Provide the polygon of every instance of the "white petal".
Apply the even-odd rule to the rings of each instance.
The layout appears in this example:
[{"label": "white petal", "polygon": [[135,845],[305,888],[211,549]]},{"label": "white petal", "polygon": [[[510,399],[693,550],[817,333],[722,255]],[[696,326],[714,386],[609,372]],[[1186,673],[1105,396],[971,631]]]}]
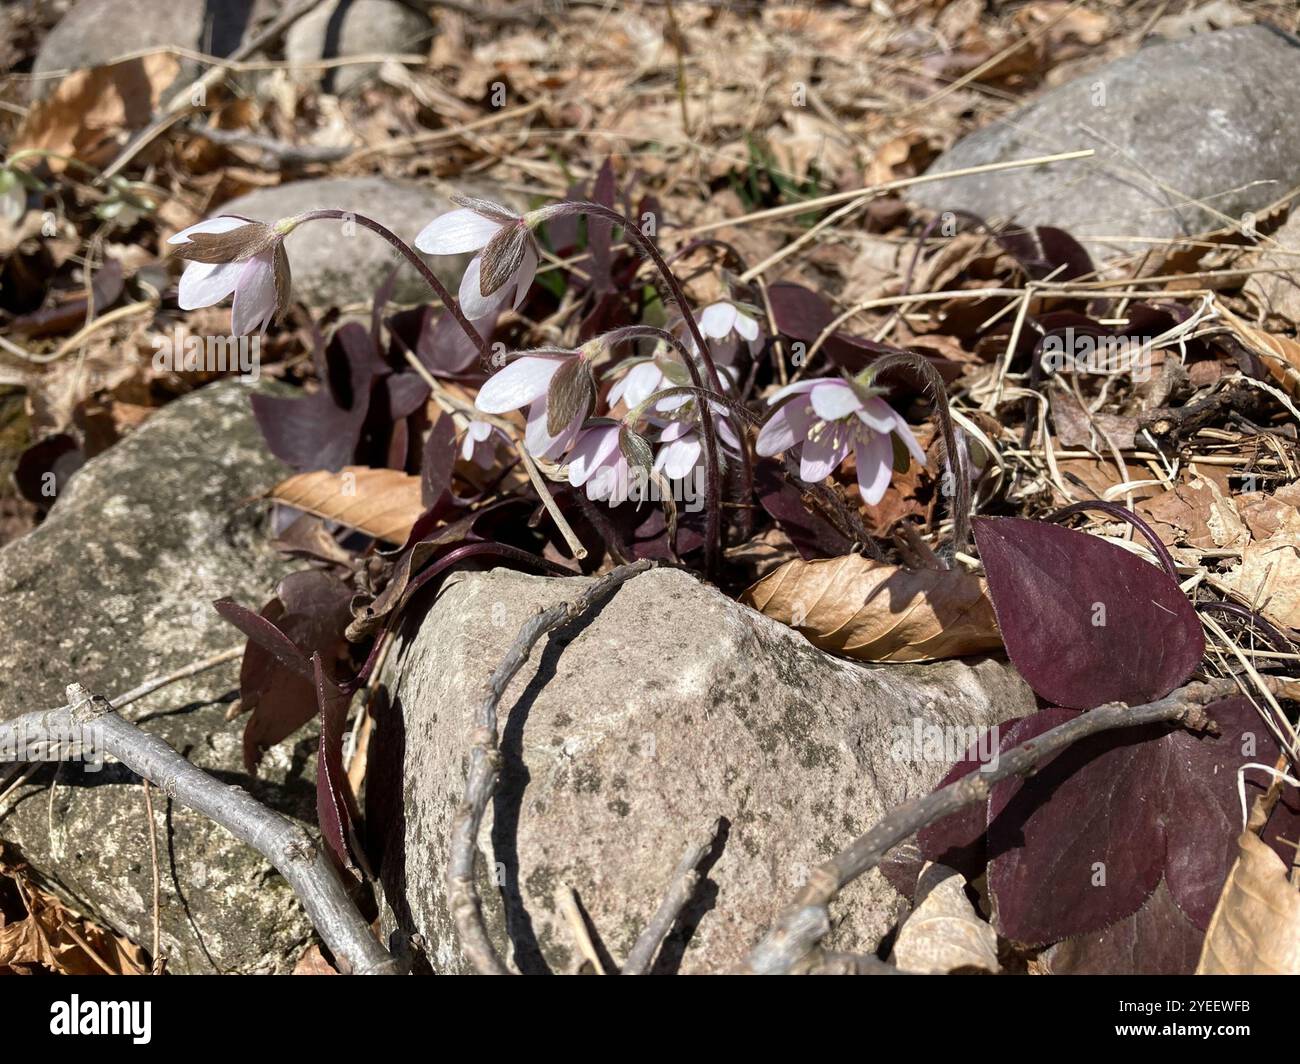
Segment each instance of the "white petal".
[{"label": "white petal", "polygon": [[728,335],[735,325],[738,313],[733,305],[724,301],[709,305],[701,314],[698,322],[701,333],[706,337],[720,339]]},{"label": "white petal", "polygon": [[846,456],[849,443],[809,439],[805,441],[801,453],[801,463],[800,476],[805,482],[816,483],[826,479]]},{"label": "white petal", "polygon": [[481,442],[486,440],[492,433],[493,429],[493,425],[489,422],[482,420],[475,419],[470,421],[466,430],[467,436],[471,437],[475,442]]},{"label": "white petal", "polygon": [[862,407],[862,401],[848,384],[841,381],[831,380],[819,383],[810,393],[811,404],[818,417],[828,421],[839,421]]},{"label": "white petal", "polygon": [[893,431],[898,416],[889,405],[882,399],[878,397],[871,397],[864,402],[856,414],[858,420],[874,431],[886,433]]},{"label": "white petal", "polygon": [[905,420],[891,409],[894,431],[902,441],[913,458],[922,466],[926,465],[926,456]]},{"label": "white petal", "polygon": [[490,296],[484,297],[481,292],[481,276],[480,272],[482,258],[481,253],[472,259],[462,279],[459,292],[459,299],[462,310],[469,320],[476,321],[490,316],[504,301],[511,290],[509,283],[503,285]]},{"label": "white petal", "polygon": [[234,291],[246,263],[240,262],[214,264],[189,262],[183,272],[178,289],[178,305],[185,310],[192,310],[213,305],[221,301]]},{"label": "white petal", "polygon": [[736,316],[735,327],[736,332],[747,341],[752,342],[758,339],[759,332],[759,327],[757,322],[753,319],[743,314],[738,311]]},{"label": "white petal", "polygon": [[[473,459],[476,443],[471,433],[467,431],[463,439],[460,452],[462,460],[469,461]],[[473,423],[470,424],[472,429]]]},{"label": "white petal", "polygon": [[597,470],[610,464],[609,459],[618,449],[618,428],[603,426],[599,428],[586,430],[578,439],[569,458],[569,482],[576,487],[583,486]]},{"label": "white petal", "polygon": [[855,443],[854,448],[860,494],[868,505],[876,505],[885,494],[892,477],[892,447],[888,435],[873,434],[864,441],[860,439]]},{"label": "white petal", "polygon": [[718,437],[724,445],[734,451],[741,451],[741,444],[730,420],[720,416],[714,419],[715,429]]},{"label": "white petal", "polygon": [[191,235],[197,233],[207,233],[216,234],[228,232],[248,224],[246,220],[227,216],[218,216],[213,218],[204,220],[186,228],[168,238],[167,243],[175,245],[188,243]]},{"label": "white petal", "polygon": [[702,449],[702,444],[698,434],[692,433],[678,440],[672,442],[661,448],[656,458],[654,466],[655,470],[662,470],[669,479],[678,480],[690,475],[699,462]]},{"label": "white petal", "polygon": [[760,431],[756,444],[757,454],[769,457],[788,449],[805,439],[808,430],[814,419],[808,411],[806,400],[797,399],[780,408],[771,415]]},{"label": "white petal", "polygon": [[509,363],[482,385],[475,402],[476,407],[486,413],[499,414],[521,408],[543,397],[549,388],[552,379],[562,364],[562,360],[533,356],[524,356]]},{"label": "white petal", "polygon": [[551,436],[547,428],[547,405],[543,399],[533,403],[529,408],[527,426],[525,432],[525,445],[531,454],[539,458],[557,458],[566,452],[572,445],[581,427],[581,418],[577,418],[562,430],[558,436]]},{"label": "white petal", "polygon": [[774,405],[786,397],[790,395],[806,392],[819,385],[835,379],[836,378],[816,378],[799,381],[785,386],[769,397],[767,401],[768,405]]},{"label": "white petal", "polygon": [[664,374],[654,361],[640,363],[633,367],[610,392],[609,401],[612,406],[621,397],[629,409],[638,405],[658,390],[664,382]]},{"label": "white petal", "polygon": [[237,336],[265,330],[276,310],[276,292],[273,261],[271,253],[253,256],[244,264],[236,286],[232,310],[232,330]]},{"label": "white petal", "polygon": [[470,209],[461,208],[447,212],[432,221],[421,230],[414,242],[417,249],[428,254],[457,254],[479,250],[487,244],[501,227],[499,223],[483,216]]},{"label": "white petal", "polygon": [[[538,259],[536,251],[530,242],[525,248],[522,260],[514,275],[516,287],[516,294],[513,306],[516,310],[521,305],[527,295],[536,275],[538,264]],[[507,289],[512,281],[507,280]]]}]

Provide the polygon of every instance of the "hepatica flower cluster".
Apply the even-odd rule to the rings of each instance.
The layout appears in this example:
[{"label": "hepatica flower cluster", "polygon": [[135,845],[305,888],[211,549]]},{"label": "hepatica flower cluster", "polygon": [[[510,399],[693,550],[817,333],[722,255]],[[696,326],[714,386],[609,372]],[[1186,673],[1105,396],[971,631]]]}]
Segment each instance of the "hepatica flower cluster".
[{"label": "hepatica flower cluster", "polygon": [[[751,447],[750,430],[757,425],[753,372],[771,350],[764,316],[740,285],[728,284],[728,295],[692,309],[649,238],[634,224],[598,204],[570,202],[521,213],[483,199],[458,198],[456,207],[428,222],[413,243],[426,256],[471,256],[453,298],[406,245],[383,227],[362,216],[348,216],[383,236],[424,273],[473,344],[487,356],[486,343],[468,323],[494,323],[501,311],[522,309],[533,291],[543,254],[538,232],[544,224],[583,217],[595,244],[600,226],[618,225],[637,250],[656,261],[668,290],[667,328],[622,325],[571,348],[558,345],[506,352],[497,347],[485,360],[472,414],[459,420],[458,457],[490,470],[515,444],[591,500],[615,505],[645,497],[646,484],[683,485],[688,495],[705,483],[711,508],[721,511],[724,481],[741,473],[752,482],[752,462],[790,452],[802,484],[825,483],[851,455],[862,500],[870,505],[881,501],[901,453],[924,465],[925,456],[907,424],[868,378],[826,374],[781,386],[767,399],[768,416]],[[187,263],[179,283],[178,303],[185,310],[232,300],[232,329],[237,333],[264,331],[290,304],[290,270],[283,239],[300,224],[346,215],[330,209],[268,223],[222,215],[193,225],[170,238],[173,254]],[[501,427],[518,416],[518,441]],[[722,536],[720,512],[714,516],[710,535]]]}]

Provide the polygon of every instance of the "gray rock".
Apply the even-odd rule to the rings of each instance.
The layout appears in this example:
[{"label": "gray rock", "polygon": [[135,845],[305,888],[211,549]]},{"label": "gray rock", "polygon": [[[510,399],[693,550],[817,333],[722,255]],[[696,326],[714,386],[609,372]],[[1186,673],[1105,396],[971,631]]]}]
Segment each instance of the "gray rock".
[{"label": "gray rock", "polygon": [[[947,758],[893,745],[921,723],[982,727],[1033,709],[1033,696],[1010,667],[995,660],[870,668],[821,653],[794,631],[740,605],[680,570],[658,569],[634,578],[595,613],[555,632],[538,646],[501,703],[502,779],[480,841],[481,888],[489,930],[520,971],[569,970],[576,957],[572,937],[554,905],[557,888],[573,887],[610,956],[620,963],[657,905],[686,843],[715,817],[726,817],[725,834],[707,861],[707,880],[665,946],[666,966],[688,972],[725,969],[743,958],[814,865],[829,857],[898,802],[930,790],[947,768]],[[443,891],[450,821],[463,795],[469,723],[487,680],[528,615],[573,596],[586,581],[535,577],[500,570],[454,578],[422,620],[410,619],[387,672],[394,707],[379,721],[371,756],[373,802],[395,810],[383,862],[387,929],[401,942],[421,942],[435,971],[464,970]],[[835,908],[837,947],[870,951],[896,917],[900,898],[874,872],[850,887]]]},{"label": "gray rock", "polygon": [[[0,716],[5,718],[64,703],[64,686],[74,680],[108,697],[241,642],[241,637],[212,611],[211,600],[226,594],[260,606],[286,568],[272,550],[257,509],[245,501],[273,485],[285,472],[265,451],[250,413],[247,387],[234,382],[211,385],[166,407],[128,438],[85,465],[73,478],[41,527],[0,551],[0,643],[5,647],[6,667],[0,674]],[[154,795],[160,854],[163,945],[172,971],[283,971],[292,965],[311,929],[287,884],[258,854],[209,820]],[[49,765],[0,805],[0,837],[17,845],[35,869],[76,907],[146,945],[151,941],[152,872],[142,793],[138,778],[114,762],[95,772],[75,763],[61,766],[51,794]],[[224,722],[224,710],[237,691],[238,661],[150,694],[124,711],[203,768],[290,815],[314,825],[314,741],[310,736],[270,751],[260,779],[250,779],[241,768],[241,724]]]},{"label": "gray rock", "polygon": [[[395,263],[402,262],[394,298],[399,302],[428,302],[433,294],[411,265],[378,235],[360,226],[345,227],[341,221],[323,220],[304,224],[286,238],[295,296],[315,306],[368,303]],[[269,222],[316,208],[350,210],[370,216],[409,242],[437,215],[455,207],[447,194],[426,185],[370,176],[365,177],[308,179],[257,190],[223,204],[219,211]],[[472,256],[424,256],[453,294],[459,290],[460,278]],[[461,187],[466,194],[507,202],[491,189]]]},{"label": "gray rock", "polygon": [[[286,59],[300,62],[360,55],[409,54],[423,51],[433,31],[432,24],[425,16],[394,0],[335,0],[321,5],[297,21],[286,33],[284,47]],[[377,63],[333,67],[324,71],[300,71],[300,78],[319,76],[325,90],[342,94],[367,82],[379,68]]]},{"label": "gray rock", "polygon": [[[1027,225],[1056,225],[1080,236],[1172,237],[1240,223],[1243,213],[1260,209],[1300,182],[1300,139],[1294,135],[1295,117],[1300,111],[1300,50],[1290,38],[1259,25],[1202,34],[1172,43],[1152,45],[1052,91],[1008,117],[963,139],[933,164],[931,173],[1090,147],[1098,153],[1092,159],[953,179],[915,187],[914,201],[935,210],[962,209],[989,219],[1010,218]],[[1132,250],[1138,245],[1110,242],[1088,245],[1098,259]],[[1212,211],[1189,201],[1209,202]]]},{"label": "gray rock", "polygon": [[[180,47],[223,57],[232,54],[252,27],[275,7],[274,0],[223,0],[219,3],[209,3],[204,0],[168,0],[164,3],[143,3],[139,0],[79,0],[45,37],[32,67],[36,75],[103,65],[128,54],[167,47]],[[59,82],[55,77],[32,82],[32,98],[43,98]],[[196,68],[186,65],[185,70],[192,77]]]}]

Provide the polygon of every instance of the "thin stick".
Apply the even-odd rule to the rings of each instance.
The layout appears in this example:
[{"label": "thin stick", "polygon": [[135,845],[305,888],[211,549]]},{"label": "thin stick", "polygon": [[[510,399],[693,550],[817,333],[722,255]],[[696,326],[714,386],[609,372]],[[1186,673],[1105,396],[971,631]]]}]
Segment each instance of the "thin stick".
[{"label": "thin stick", "polygon": [[720,827],[720,820],[715,818],[708,827],[691,841],[675,869],[668,889],[658,908],[630,951],[622,969],[623,975],[642,975],[648,970],[660,947],[685,906],[694,894],[700,878],[697,868],[711,849]]},{"label": "thin stick", "polygon": [[574,600],[556,605],[538,613],[525,622],[505,656],[485,685],[485,693],[470,734],[470,760],[464,799],[455,812],[452,823],[447,873],[447,900],[462,952],[480,974],[508,975],[509,970],[495,948],[484,924],[475,873],[477,842],[485,811],[497,787],[501,758],[498,743],[498,707],[508,685],[524,665],[538,640],[555,628],[582,615],[604,596],[654,565],[647,559],[612,570],[590,585]]},{"label": "thin stick", "polygon": [[169,745],[118,715],[111,704],[74,683],[67,688],[68,705],[18,716],[0,724],[0,758],[13,760],[27,751],[32,734],[54,737],[50,745],[66,758],[78,753],[89,736],[99,751],[117,759],[141,777],[157,785],[167,797],[213,820],[266,857],[289,883],[324,942],[347,970],[355,974],[396,974],[397,964],[375,937],[354,905],[329,856],[297,825],[261,803],[239,787],[226,785],[186,760]]},{"label": "thin stick", "polygon": [[516,450],[542,503],[568,545],[576,560],[584,560],[588,553],[559,509],[534,460],[523,443],[516,440]]},{"label": "thin stick", "polygon": [[142,779],[141,783],[143,791],[146,813],[150,851],[152,882],[152,942],[151,961],[153,974],[160,975],[166,966],[161,950],[161,903],[160,870],[154,814],[154,809],[151,794],[152,784],[146,779]]},{"label": "thin stick", "polygon": [[[1102,732],[1156,722],[1180,723],[1197,730],[1210,724],[1204,706],[1239,693],[1237,683],[1228,679],[1188,685],[1157,701],[1135,707],[1116,702],[1093,709],[999,755],[995,768],[987,766],[937,790],[902,804],[830,860],[816,868],[775,925],[753,949],[743,969],[754,974],[774,974],[801,971],[814,962],[817,944],[830,930],[828,906],[843,888],[877,865],[885,853],[926,826],[966,806],[986,800],[993,785],[1007,778],[1029,775],[1042,762],[1077,741]],[[1286,680],[1260,676],[1264,686],[1285,697]]]},{"label": "thin stick", "polygon": [[229,648],[202,660],[192,663],[167,674],[146,681],[113,699],[113,705],[117,709],[142,698],[163,687],[198,674],[229,661],[241,658],[245,648],[241,645]]}]

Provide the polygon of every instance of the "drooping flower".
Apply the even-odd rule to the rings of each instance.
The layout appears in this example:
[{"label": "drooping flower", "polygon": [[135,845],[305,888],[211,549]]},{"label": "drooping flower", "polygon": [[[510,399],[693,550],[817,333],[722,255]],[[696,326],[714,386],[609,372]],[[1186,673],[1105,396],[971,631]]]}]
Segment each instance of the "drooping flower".
[{"label": "drooping flower", "polygon": [[822,378],[797,382],[781,389],[769,399],[769,406],[785,401],[767,420],[760,432],[755,446],[759,455],[770,456],[800,445],[800,478],[812,484],[827,479],[853,449],[860,495],[869,506],[881,501],[893,474],[893,448],[891,434],[896,435],[919,464],[925,465],[925,456],[906,422],[881,398],[862,385],[838,378]]},{"label": "drooping flower", "polygon": [[508,438],[502,430],[484,419],[472,418],[466,428],[461,446],[461,456],[463,460],[473,462],[481,468],[488,469],[494,465],[496,448],[500,442],[508,442]]},{"label": "drooping flower", "polygon": [[287,220],[270,225],[235,216],[218,216],[195,224],[170,237],[167,242],[175,247],[173,254],[188,261],[179,283],[178,304],[182,309],[191,310],[214,305],[233,293],[232,329],[236,335],[262,331],[288,307],[290,288],[290,268],[282,241],[293,224]]},{"label": "drooping flower", "polygon": [[477,251],[463,276],[459,291],[459,301],[467,319],[476,320],[486,317],[512,297],[516,308],[523,302],[536,274],[539,256],[534,230],[548,214],[544,209],[520,215],[501,205],[485,200],[456,196],[457,208],[434,219],[415,238],[415,247],[428,254],[445,255]]},{"label": "drooping flower", "polygon": [[733,331],[746,341],[752,342],[757,340],[759,335],[759,323],[750,313],[750,308],[741,306],[728,300],[722,300],[711,304],[702,311],[699,317],[699,325],[702,335],[709,339],[724,340],[729,337]]},{"label": "drooping flower", "polygon": [[594,402],[595,388],[587,349],[572,351],[547,349],[521,353],[483,384],[475,401],[476,407],[486,413],[497,414],[527,408],[526,447],[534,457],[554,459],[565,453],[573,443]]},{"label": "drooping flower", "polygon": [[594,501],[607,500],[610,506],[618,505],[627,500],[634,486],[631,468],[620,446],[621,427],[618,423],[601,420],[583,429],[578,436],[568,460],[568,481],[575,487],[584,487],[588,498]]}]

